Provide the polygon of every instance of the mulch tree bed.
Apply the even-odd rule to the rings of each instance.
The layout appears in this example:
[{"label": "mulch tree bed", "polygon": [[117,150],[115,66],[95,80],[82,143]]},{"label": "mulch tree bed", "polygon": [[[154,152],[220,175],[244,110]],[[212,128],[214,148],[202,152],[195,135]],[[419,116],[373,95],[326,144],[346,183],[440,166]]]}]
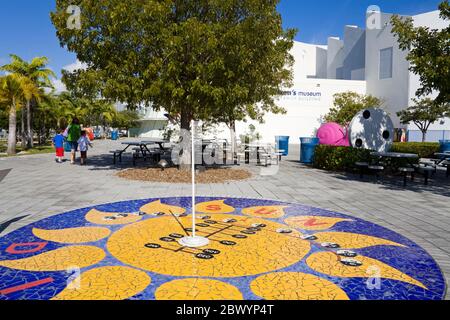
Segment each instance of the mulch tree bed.
[{"label": "mulch tree bed", "polygon": [[[163,171],[158,168],[135,168],[121,171],[116,175],[120,177],[129,180],[154,182],[175,183],[191,183],[191,170],[179,170],[176,168],[168,168]],[[213,168],[206,170],[198,170],[196,176],[196,182],[201,184],[218,183],[223,183],[233,181],[239,181],[248,179],[252,177],[251,173],[249,171],[241,169],[219,168]]]}]

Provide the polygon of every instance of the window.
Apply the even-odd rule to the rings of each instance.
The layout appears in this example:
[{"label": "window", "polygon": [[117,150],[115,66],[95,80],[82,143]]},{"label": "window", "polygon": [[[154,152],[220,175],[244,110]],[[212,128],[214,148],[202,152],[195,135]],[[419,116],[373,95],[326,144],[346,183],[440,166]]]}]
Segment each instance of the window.
[{"label": "window", "polygon": [[393,68],[393,47],[392,47],[380,50],[380,63],[379,78],[381,79],[385,79],[392,78]]}]

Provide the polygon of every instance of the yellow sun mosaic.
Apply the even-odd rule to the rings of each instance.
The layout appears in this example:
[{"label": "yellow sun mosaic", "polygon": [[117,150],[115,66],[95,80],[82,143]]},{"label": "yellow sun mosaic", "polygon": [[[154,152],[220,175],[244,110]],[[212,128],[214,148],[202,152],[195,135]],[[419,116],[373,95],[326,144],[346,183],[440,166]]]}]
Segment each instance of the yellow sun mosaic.
[{"label": "yellow sun mosaic", "polygon": [[[327,231],[338,224],[353,221],[347,218],[304,215],[289,216],[285,213],[289,206],[250,206],[241,210],[242,214],[223,200],[217,200],[198,203],[196,209],[199,213],[196,222],[197,235],[208,238],[209,244],[202,248],[189,248],[181,246],[178,239],[192,235],[192,216],[186,215],[186,209],[157,200],[141,206],[139,212],[131,213],[102,212],[96,209],[89,210],[84,216],[88,226],[52,230],[32,227],[32,235],[47,242],[35,243],[36,248],[44,248],[48,242],[57,244],[55,249],[19,259],[0,260],[0,267],[31,272],[43,272],[64,271],[76,267],[81,271],[78,275],[70,279],[66,288],[51,298],[55,300],[117,300],[131,298],[145,291],[152,283],[153,274],[160,276],[170,276],[170,280],[155,288],[154,298],[161,300],[239,300],[244,299],[240,286],[227,278],[247,277],[247,283],[254,295],[263,299],[280,300],[348,300],[349,296],[338,284],[320,277],[320,274],[339,279],[354,278],[368,278],[367,266],[376,267],[384,279],[390,279],[427,289],[423,283],[385,263],[349,250],[380,246],[400,248],[406,247],[396,242],[373,236],[347,232]],[[302,261],[307,268],[315,271],[315,275],[302,272],[283,272],[285,268],[293,266]],[[9,250],[13,253],[20,249],[20,243],[15,245]],[[117,259],[122,265],[108,265]],[[309,255],[313,247],[321,249]]]}]

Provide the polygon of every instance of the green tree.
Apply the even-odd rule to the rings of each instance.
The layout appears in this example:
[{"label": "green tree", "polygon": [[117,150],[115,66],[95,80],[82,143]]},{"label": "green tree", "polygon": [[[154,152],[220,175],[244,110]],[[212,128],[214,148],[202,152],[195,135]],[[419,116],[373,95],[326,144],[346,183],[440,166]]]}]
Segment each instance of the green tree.
[{"label": "green tree", "polygon": [[[450,101],[450,26],[441,30],[431,29],[427,27],[414,27],[413,18],[407,18],[405,19],[395,15],[392,19],[393,28],[392,32],[397,36],[400,48],[408,52],[407,58],[411,65],[410,70],[414,73],[420,76],[421,87],[418,90],[416,95],[420,97],[428,95],[436,91],[440,92],[436,101],[443,103]],[[440,17],[446,21],[450,20],[450,6],[448,0],[446,0],[439,5],[440,13]]]},{"label": "green tree", "polygon": [[16,154],[16,145],[17,139],[16,135],[17,127],[17,111],[24,106],[24,101],[28,101],[33,98],[40,99],[40,91],[30,79],[18,74],[10,74],[6,76],[0,77],[0,105],[6,107],[8,114],[9,129],[8,140],[7,154],[12,155]]},{"label": "green tree", "polygon": [[165,109],[173,118],[178,119],[182,129],[189,129],[191,120],[213,121],[230,119],[227,123],[266,111],[278,112],[272,97],[281,92],[280,88],[292,76],[289,67],[293,60],[289,54],[295,31],[282,29],[281,15],[276,11],[279,0],[224,0],[124,1],[120,0],[100,1],[77,0],[81,10],[81,30],[68,30],[66,23],[69,16],[66,12],[68,5],[73,4],[73,0],[56,0],[56,11],[51,15],[61,44],[77,54],[78,59],[86,64],[86,69],[70,73],[65,72],[63,79],[69,90],[73,90],[77,95],[98,96],[125,103],[131,108],[141,104],[153,106],[156,110]]},{"label": "green tree", "polygon": [[[55,76],[54,72],[46,67],[48,63],[48,57],[39,57],[33,58],[31,62],[28,62],[16,55],[10,55],[11,59],[10,63],[1,67],[0,70],[18,74],[28,78],[37,88],[51,88],[52,86],[50,78]],[[22,129],[24,128],[25,113],[26,115],[26,131],[22,130],[23,137],[22,141],[26,140],[26,148],[33,148],[33,138],[32,109],[36,107],[37,100],[33,97],[26,101],[26,107],[25,112],[22,110]]]},{"label": "green tree", "polygon": [[8,113],[6,112],[6,108],[2,108],[0,105],[0,130],[2,129],[6,129],[8,125]]},{"label": "green tree", "polygon": [[397,113],[397,116],[401,119],[402,124],[406,125],[412,122],[417,126],[422,133],[422,141],[425,142],[427,133],[430,125],[434,123],[443,117],[445,113],[449,111],[449,103],[440,103],[430,98],[426,98],[421,100],[413,99],[414,105],[404,110]]},{"label": "green tree", "polygon": [[133,110],[122,110],[124,111],[117,112],[117,113],[111,124],[112,127],[125,130],[129,130],[131,128],[138,126],[140,118],[139,113]]},{"label": "green tree", "polygon": [[364,109],[376,107],[383,107],[384,102],[380,99],[371,95],[364,95],[349,91],[350,92],[339,93],[334,95],[334,106],[330,109],[329,113],[324,116],[324,120],[327,122],[335,122],[344,126],[346,126],[350,123],[357,113]]}]

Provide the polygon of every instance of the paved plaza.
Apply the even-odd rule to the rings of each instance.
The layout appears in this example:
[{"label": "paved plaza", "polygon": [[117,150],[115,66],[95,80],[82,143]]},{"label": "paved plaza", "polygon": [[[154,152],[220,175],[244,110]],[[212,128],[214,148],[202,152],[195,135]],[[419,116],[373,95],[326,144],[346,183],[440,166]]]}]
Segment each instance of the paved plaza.
[{"label": "paved plaza", "polygon": [[[360,180],[358,176],[323,172],[298,164],[299,152],[298,147],[292,145],[290,156],[283,160],[278,173],[272,176],[260,176],[260,169],[253,164],[248,167],[255,175],[248,181],[209,185],[198,185],[197,192],[198,196],[217,197],[228,197],[277,200],[296,203],[338,212],[386,227],[414,241],[426,250],[440,266],[449,284],[450,274],[450,194],[449,184],[440,172],[438,181],[431,181],[430,186],[424,186],[420,179],[403,189],[400,179],[386,179],[380,184],[376,184],[373,178],[369,177]],[[6,226],[0,235],[3,236],[23,226],[53,215],[81,208],[121,201],[165,197],[190,196],[191,185],[180,185],[138,182],[123,180],[114,175],[121,169],[131,167],[131,159],[125,158],[122,165],[113,166],[109,150],[120,149],[120,142],[106,141],[95,141],[95,148],[90,151],[90,160],[87,166],[72,166],[67,162],[59,165],[53,161],[53,155],[40,155],[9,158],[0,158],[0,225],[13,219],[19,220]]]}]

